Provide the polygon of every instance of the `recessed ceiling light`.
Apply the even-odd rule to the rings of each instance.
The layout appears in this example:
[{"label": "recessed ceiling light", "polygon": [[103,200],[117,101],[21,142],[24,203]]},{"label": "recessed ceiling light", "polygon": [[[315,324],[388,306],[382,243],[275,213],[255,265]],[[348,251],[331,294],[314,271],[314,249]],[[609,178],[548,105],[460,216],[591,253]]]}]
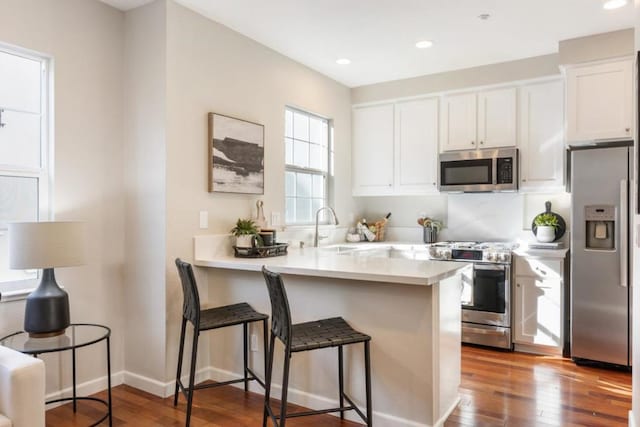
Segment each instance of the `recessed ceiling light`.
[{"label": "recessed ceiling light", "polygon": [[490,14],[484,13],[485,14],[481,14],[477,17],[481,20],[488,20],[491,16]]},{"label": "recessed ceiling light", "polygon": [[608,0],[604,2],[603,7],[604,9],[609,10],[620,8],[626,5],[627,4],[627,0]]},{"label": "recessed ceiling light", "polygon": [[336,63],[340,65],[348,65],[352,62],[349,59],[345,58],[341,58],[337,60],[336,59]]},{"label": "recessed ceiling light", "polygon": [[428,40],[423,40],[416,43],[415,46],[420,49],[423,49],[432,47],[433,43],[432,41]]}]

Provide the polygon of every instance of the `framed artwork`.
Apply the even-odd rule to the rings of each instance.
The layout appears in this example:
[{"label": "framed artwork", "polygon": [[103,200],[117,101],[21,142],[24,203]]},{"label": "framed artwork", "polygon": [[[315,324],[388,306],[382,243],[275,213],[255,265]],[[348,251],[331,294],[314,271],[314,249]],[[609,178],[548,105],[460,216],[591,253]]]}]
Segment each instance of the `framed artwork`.
[{"label": "framed artwork", "polygon": [[264,194],[264,129],[263,125],[242,120],[215,113],[209,113],[209,137],[208,141],[209,149],[209,192],[217,192],[251,194]]}]

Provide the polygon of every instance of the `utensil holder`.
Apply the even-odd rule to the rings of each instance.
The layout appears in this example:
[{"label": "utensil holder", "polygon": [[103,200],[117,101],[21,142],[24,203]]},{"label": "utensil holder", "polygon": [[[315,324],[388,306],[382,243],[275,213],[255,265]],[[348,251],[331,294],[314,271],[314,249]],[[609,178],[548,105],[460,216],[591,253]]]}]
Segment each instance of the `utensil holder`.
[{"label": "utensil holder", "polygon": [[435,229],[431,227],[423,227],[423,239],[424,243],[433,243],[437,241],[437,237],[438,231]]}]

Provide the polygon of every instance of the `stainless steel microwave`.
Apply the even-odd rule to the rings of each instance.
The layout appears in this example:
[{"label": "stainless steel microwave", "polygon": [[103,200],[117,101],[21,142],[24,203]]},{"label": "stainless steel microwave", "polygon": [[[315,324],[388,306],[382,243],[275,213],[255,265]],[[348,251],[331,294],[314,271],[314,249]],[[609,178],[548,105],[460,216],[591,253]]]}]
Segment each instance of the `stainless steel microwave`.
[{"label": "stainless steel microwave", "polygon": [[492,149],[465,151],[442,153],[439,157],[439,174],[438,189],[443,192],[485,192],[518,191],[518,149],[514,148],[505,149]]}]

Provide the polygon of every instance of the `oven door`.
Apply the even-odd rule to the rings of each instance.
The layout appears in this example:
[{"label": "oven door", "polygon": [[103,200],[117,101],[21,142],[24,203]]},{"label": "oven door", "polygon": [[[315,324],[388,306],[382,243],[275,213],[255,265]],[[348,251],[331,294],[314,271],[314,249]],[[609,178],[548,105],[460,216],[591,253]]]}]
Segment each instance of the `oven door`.
[{"label": "oven door", "polygon": [[471,277],[464,277],[463,281],[461,301],[462,305],[462,321],[487,325],[510,327],[510,265],[474,263]]}]

